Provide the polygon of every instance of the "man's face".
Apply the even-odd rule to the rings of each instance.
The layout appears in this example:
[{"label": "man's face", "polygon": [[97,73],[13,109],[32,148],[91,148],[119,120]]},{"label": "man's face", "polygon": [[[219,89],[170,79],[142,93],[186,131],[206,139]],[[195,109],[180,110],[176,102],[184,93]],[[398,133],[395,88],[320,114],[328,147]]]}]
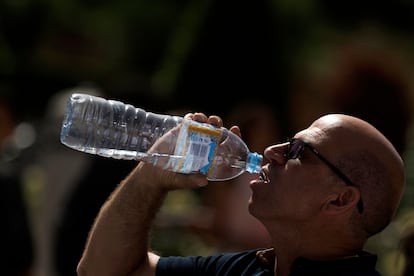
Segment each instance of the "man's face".
[{"label": "man's face", "polygon": [[[251,188],[253,192],[250,200],[249,209],[251,213],[265,224],[274,222],[291,221],[298,223],[302,221],[310,220],[318,214],[330,192],[333,175],[329,168],[314,155],[309,149],[305,148],[301,153],[300,158],[292,159],[288,159],[285,154],[289,147],[289,142],[268,147],[265,152],[265,156],[269,161],[265,168],[270,181],[251,181]],[[296,134],[295,137],[309,143],[322,152],[326,153],[333,158],[329,153],[334,152],[335,148],[328,141],[329,134],[318,126],[312,126]]]}]

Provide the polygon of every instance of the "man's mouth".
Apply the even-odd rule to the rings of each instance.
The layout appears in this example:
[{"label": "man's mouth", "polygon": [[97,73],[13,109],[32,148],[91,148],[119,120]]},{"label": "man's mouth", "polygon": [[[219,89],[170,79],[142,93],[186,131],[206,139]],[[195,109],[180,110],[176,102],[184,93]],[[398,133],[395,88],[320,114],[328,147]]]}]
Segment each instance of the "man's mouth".
[{"label": "man's mouth", "polygon": [[270,178],[268,176],[266,171],[262,170],[261,169],[260,176],[260,180],[264,182],[264,183],[268,183],[270,182]]}]

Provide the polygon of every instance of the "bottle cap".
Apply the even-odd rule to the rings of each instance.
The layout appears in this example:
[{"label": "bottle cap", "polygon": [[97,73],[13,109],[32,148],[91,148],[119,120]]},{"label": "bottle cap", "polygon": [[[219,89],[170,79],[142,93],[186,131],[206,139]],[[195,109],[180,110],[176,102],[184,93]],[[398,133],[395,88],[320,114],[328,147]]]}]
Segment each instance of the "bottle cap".
[{"label": "bottle cap", "polygon": [[246,167],[246,171],[250,173],[260,173],[262,169],[261,167],[262,165],[263,160],[263,156],[257,153],[251,153],[248,155]]}]

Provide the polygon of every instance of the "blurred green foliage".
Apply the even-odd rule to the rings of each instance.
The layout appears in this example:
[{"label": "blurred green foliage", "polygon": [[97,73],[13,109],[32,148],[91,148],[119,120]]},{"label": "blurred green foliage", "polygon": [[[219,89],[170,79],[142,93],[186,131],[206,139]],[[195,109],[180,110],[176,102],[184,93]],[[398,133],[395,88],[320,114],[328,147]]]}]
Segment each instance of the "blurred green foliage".
[{"label": "blurred green foliage", "polygon": [[[412,67],[413,61],[414,2],[401,0],[393,1],[329,1],[325,0],[309,1],[223,1],[153,0],[149,1],[69,0],[2,0],[0,4],[0,96],[11,103],[19,120],[39,118],[43,116],[48,99],[58,91],[87,82],[92,83],[101,89],[110,97],[132,102],[138,106],[156,111],[175,110],[197,110],[224,116],[238,101],[253,100],[262,101],[272,105],[281,124],[283,137],[289,135],[293,127],[289,119],[292,105],[289,101],[290,89],[297,73],[304,68],[313,71],[323,70],[325,61],[330,59],[338,46],[359,34],[373,44],[381,46],[391,40],[399,55]],[[395,252],[401,231],[393,225],[374,241],[369,245],[383,255]],[[408,185],[401,212],[413,207],[413,161],[412,146],[409,142],[406,154],[408,177]],[[385,263],[381,262],[380,269],[389,271]],[[307,113],[297,113],[297,118]],[[412,141],[412,133],[406,139]],[[309,122],[314,118],[304,118]]]}]

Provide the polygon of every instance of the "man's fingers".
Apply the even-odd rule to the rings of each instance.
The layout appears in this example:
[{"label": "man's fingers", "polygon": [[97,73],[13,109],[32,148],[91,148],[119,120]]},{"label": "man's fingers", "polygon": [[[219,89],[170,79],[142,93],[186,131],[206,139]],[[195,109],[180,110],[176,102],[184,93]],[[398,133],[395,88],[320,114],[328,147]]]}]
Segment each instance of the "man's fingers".
[{"label": "man's fingers", "polygon": [[208,123],[214,126],[219,128],[223,126],[223,122],[221,118],[219,116],[213,115],[208,118],[207,123]]},{"label": "man's fingers", "polygon": [[230,129],[230,131],[237,135],[237,136],[241,137],[241,132],[239,127],[237,126],[232,126]]},{"label": "man's fingers", "polygon": [[208,117],[203,113],[187,113],[184,117],[185,119],[189,119],[194,120],[198,122],[211,124],[212,125],[219,128],[223,126],[223,122],[221,118],[219,116],[213,115],[212,115]]},{"label": "man's fingers", "polygon": [[204,123],[206,122],[208,118],[207,117],[204,113],[194,113],[193,117],[192,119],[196,121]]}]

